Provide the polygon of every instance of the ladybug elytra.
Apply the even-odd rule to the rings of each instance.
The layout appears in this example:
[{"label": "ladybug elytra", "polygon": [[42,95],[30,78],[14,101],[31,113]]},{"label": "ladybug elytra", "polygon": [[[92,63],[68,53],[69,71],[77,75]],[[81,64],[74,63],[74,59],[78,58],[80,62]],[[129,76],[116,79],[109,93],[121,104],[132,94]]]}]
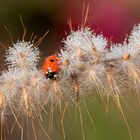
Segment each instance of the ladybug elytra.
[{"label": "ladybug elytra", "polygon": [[60,63],[58,57],[56,55],[52,55],[48,57],[47,57],[44,62],[43,67],[42,66],[44,75],[47,79],[50,79],[55,80],[60,70]]}]

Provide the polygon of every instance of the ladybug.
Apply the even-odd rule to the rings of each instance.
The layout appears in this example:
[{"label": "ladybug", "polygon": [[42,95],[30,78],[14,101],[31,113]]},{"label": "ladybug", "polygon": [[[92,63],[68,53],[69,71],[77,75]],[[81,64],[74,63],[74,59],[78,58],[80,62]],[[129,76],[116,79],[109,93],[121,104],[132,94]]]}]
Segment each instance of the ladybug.
[{"label": "ladybug", "polygon": [[60,62],[57,56],[55,55],[50,55],[52,56],[48,56],[45,60],[43,66],[42,65],[44,75],[46,78],[52,80],[50,79],[55,80],[56,80],[57,77],[60,70]]}]

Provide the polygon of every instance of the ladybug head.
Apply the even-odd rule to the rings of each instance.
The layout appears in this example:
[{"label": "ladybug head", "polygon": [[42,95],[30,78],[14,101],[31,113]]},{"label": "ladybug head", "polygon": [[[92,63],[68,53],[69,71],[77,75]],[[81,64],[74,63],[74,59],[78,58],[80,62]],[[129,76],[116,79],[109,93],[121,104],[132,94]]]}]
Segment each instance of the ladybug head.
[{"label": "ladybug head", "polygon": [[53,79],[55,79],[57,75],[60,70],[60,66],[59,68],[60,64],[60,63],[56,55],[52,55],[48,57],[47,57],[44,62],[43,67],[43,72],[46,78]]}]

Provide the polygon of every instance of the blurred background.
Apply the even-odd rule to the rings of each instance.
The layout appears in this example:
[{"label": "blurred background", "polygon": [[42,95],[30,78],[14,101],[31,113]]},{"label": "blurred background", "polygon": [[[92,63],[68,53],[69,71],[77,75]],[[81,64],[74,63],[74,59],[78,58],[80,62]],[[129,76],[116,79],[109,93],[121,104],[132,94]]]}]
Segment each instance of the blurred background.
[{"label": "blurred background", "polygon": [[[140,0],[0,0],[0,41],[6,46],[11,45],[10,37],[7,31],[4,27],[5,25],[7,27],[12,36],[14,41],[22,38],[23,30],[19,16],[20,14],[27,29],[27,35],[24,40],[28,41],[33,31],[38,37],[42,36],[49,29],[49,33],[41,44],[40,47],[42,54],[42,61],[44,57],[54,53],[60,47],[62,47],[61,41],[66,37],[65,32],[69,32],[69,27],[67,22],[70,17],[74,28],[81,24],[83,12],[83,5],[87,5],[89,2],[90,8],[88,19],[88,25],[98,33],[102,32],[104,36],[108,38],[108,39],[112,38],[113,43],[122,43],[126,36],[131,32],[133,25],[140,22]],[[85,109],[83,111],[83,117],[84,129],[86,140],[129,140],[129,135],[128,131],[121,114],[116,108],[117,107],[111,105],[108,113],[108,117],[106,117],[105,106],[102,101],[98,100],[87,100],[87,105],[95,123],[96,131],[92,126],[89,118]],[[124,104],[124,112],[130,126],[132,134],[133,140],[140,140],[140,107],[136,98],[136,97],[131,95],[127,100],[131,110]],[[82,137],[80,123],[78,116],[76,122],[73,112],[74,107],[71,107],[71,117],[69,117],[69,114],[66,114],[65,126],[66,134],[66,140],[82,140]],[[64,140],[59,119],[59,115],[57,112],[54,118],[55,119],[54,126],[53,135],[51,134],[54,140]],[[11,136],[7,136],[7,140],[21,140],[21,134],[17,127],[15,128]],[[4,65],[4,54],[5,48],[2,44],[0,49],[1,57],[0,62],[2,68]],[[45,135],[42,134],[38,136],[38,139],[45,140],[47,139]],[[30,140],[35,139],[32,130],[30,133]],[[24,135],[24,140],[28,139],[26,132]],[[47,126],[47,120],[43,123],[44,127]],[[10,118],[6,121],[10,124]],[[26,130],[30,132],[30,128]]]}]

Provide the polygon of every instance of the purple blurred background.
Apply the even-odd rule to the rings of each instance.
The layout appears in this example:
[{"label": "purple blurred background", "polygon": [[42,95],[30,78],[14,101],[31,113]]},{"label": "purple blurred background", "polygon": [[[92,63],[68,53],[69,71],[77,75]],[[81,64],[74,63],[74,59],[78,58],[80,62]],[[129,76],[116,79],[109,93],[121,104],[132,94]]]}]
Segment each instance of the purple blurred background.
[{"label": "purple blurred background", "polygon": [[67,23],[68,19],[71,18],[72,22],[74,28],[81,24],[83,12],[83,5],[89,4],[90,6],[87,25],[89,25],[98,33],[102,32],[104,36],[110,39],[111,37],[113,42],[116,43],[122,42],[132,29],[133,25],[140,22],[140,1],[138,0],[80,0],[19,0],[6,0],[4,1],[0,0],[0,41],[6,45],[10,45],[10,39],[8,33],[3,26],[3,25],[7,26],[15,41],[21,38],[23,32],[19,17],[21,15],[26,26],[28,30],[28,35],[27,33],[26,39],[28,40],[32,32],[33,32],[39,36],[44,34],[46,30],[49,30],[49,33],[44,41],[41,46],[42,51],[42,55],[45,56],[54,53],[54,50],[58,50],[58,46],[61,46],[61,41],[65,36],[65,31],[69,33],[69,27]]},{"label": "purple blurred background", "polygon": [[[109,39],[112,38],[113,43],[122,43],[126,36],[130,33],[132,29],[134,24],[140,23],[140,0],[0,0],[0,41],[6,46],[12,45],[11,44],[10,38],[8,33],[5,29],[3,25],[7,26],[15,42],[21,38],[23,32],[19,16],[20,14],[28,31],[27,35],[25,39],[28,41],[32,32],[33,32],[39,36],[43,36],[43,35],[48,29],[49,31],[48,35],[42,43],[40,47],[42,54],[42,58],[53,53],[59,49],[59,47],[62,47],[61,41],[66,37],[65,32],[70,32],[69,27],[67,23],[68,19],[71,18],[73,26],[76,29],[78,25],[80,25],[82,20],[83,10],[83,5],[87,5],[89,2],[89,13],[87,25],[88,25],[98,33],[103,33],[103,35]],[[4,62],[4,57],[3,53],[5,52],[5,48],[1,44],[0,48],[1,56],[0,62],[1,64],[1,68],[5,67]],[[15,140],[20,138],[20,132],[15,129],[13,135],[8,137],[8,140]],[[139,135],[138,128],[135,132],[138,137],[139,140]],[[135,128],[139,127],[136,122]],[[114,130],[114,132],[118,131],[122,129],[117,129],[119,130]],[[55,131],[55,135],[59,132]],[[104,136],[102,140],[105,140],[105,136]],[[135,113],[134,119],[137,115]],[[137,121],[140,119],[137,117]],[[112,124],[114,123],[112,120]],[[123,140],[125,139],[122,137]]]},{"label": "purple blurred background", "polygon": [[69,1],[63,0],[29,0],[31,1],[25,0],[14,0],[12,1],[8,0],[0,1],[0,11],[1,41],[5,42],[9,42],[8,35],[4,29],[2,24],[6,25],[15,39],[15,40],[20,37],[22,28],[20,24],[19,15],[22,15],[23,20],[29,32],[34,32],[38,35],[43,34],[47,28],[50,32],[46,40],[46,44],[48,44],[48,52],[52,48],[57,47],[65,36],[64,31],[69,31],[67,22],[70,17],[72,19],[73,27],[77,27],[81,22],[82,19],[83,5],[87,5],[89,2],[90,8],[88,19],[88,23],[91,27],[99,32],[103,32],[104,36],[108,38],[113,37],[113,41],[114,43],[118,42],[122,42],[127,34],[129,34],[134,24],[137,24],[140,20],[140,1],[138,0],[81,0],[67,0]]}]

